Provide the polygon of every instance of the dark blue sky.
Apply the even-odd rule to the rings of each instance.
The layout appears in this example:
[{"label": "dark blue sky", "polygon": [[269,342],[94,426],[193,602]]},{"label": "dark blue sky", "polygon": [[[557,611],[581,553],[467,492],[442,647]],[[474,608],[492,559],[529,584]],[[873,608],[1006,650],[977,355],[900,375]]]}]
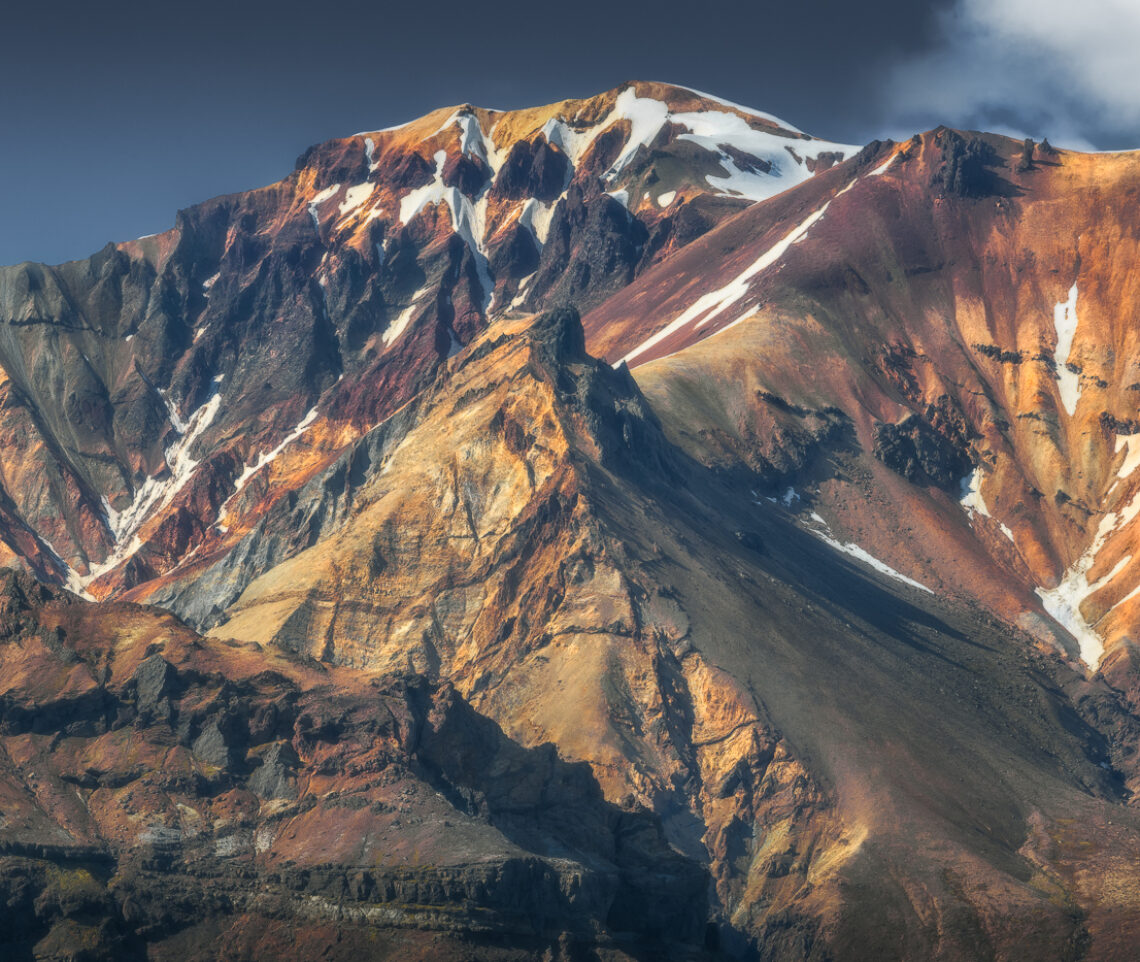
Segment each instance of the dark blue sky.
[{"label": "dark blue sky", "polygon": [[627,4],[610,2],[537,3],[403,0],[399,5],[341,0],[302,4],[205,0],[169,4],[112,1],[44,3],[6,9],[0,41],[0,265],[28,259],[52,262],[86,256],[110,240],[122,240],[171,227],[176,210],[217,194],[259,186],[285,176],[308,144],[401,122],[438,107],[466,101],[505,109],[597,93],[628,79],[657,79],[688,85],[772,112],[810,132],[840,141],[863,142],[906,125],[883,96],[897,63],[936,47],[946,26],[935,14],[952,0],[870,0],[863,4],[822,0],[806,6],[784,2]]}]

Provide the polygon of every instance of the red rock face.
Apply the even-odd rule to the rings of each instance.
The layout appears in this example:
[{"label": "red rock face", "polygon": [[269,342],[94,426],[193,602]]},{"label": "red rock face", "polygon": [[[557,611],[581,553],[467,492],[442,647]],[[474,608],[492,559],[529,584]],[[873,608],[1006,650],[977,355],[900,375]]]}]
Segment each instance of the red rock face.
[{"label": "red rock face", "polygon": [[1133,442],[1140,418],[1131,316],[1138,161],[1129,155],[1086,156],[946,130],[858,151],[812,139],[769,117],[667,85],[633,84],[594,98],[504,114],[466,106],[311,148],[282,183],[182,211],[173,230],[55,268],[27,265],[0,271],[0,534],[3,562],[101,601],[96,605],[11,573],[0,591],[0,879],[21,923],[0,924],[0,946],[58,956],[83,945],[103,957],[464,957],[869,959],[1124,958],[1140,927],[1137,674],[1133,659]]}]

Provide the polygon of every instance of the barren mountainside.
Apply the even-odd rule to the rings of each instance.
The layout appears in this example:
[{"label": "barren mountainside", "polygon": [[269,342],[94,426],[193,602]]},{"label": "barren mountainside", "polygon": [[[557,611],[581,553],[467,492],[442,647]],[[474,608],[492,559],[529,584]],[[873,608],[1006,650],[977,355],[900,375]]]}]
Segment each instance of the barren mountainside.
[{"label": "barren mountainside", "polygon": [[655,959],[908,960],[1131,959],[1140,929],[1140,665],[1137,661],[1140,378],[1135,317],[1140,154],[1083,154],[947,128],[860,148],[821,141],[771,116],[680,87],[636,82],[589,99],[506,113],[465,106],[310,148],[283,182],[181,211],[169,232],[108,247],[84,262],[0,268],[0,534],[7,568],[0,587],[0,944],[11,958]]}]

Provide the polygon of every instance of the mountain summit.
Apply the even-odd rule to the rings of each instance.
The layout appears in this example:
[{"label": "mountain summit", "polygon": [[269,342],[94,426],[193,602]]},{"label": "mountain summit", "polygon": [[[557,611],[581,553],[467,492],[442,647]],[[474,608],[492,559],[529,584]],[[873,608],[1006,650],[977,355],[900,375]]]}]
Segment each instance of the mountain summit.
[{"label": "mountain summit", "polygon": [[1140,667],[1137,663],[1140,380],[1131,321],[1140,158],[1083,154],[947,127],[861,148],[822,142],[771,116],[677,86],[635,82],[590,99],[507,113],[466,106],[312,147],[281,183],[182,210],[170,232],[106,248],[85,262],[0,268],[0,541],[0,768],[0,943],[18,957],[229,958],[952,960],[1035,958],[1128,959],[1140,929]]}]

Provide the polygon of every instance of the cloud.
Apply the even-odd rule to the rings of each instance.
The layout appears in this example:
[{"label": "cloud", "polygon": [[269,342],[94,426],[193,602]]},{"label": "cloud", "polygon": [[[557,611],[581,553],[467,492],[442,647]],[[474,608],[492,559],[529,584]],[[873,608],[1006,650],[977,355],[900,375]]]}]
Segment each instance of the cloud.
[{"label": "cloud", "polygon": [[1124,140],[1128,146],[1140,146],[1140,4],[1135,0],[959,0],[939,18],[939,40],[933,48],[895,66],[889,73],[886,103],[896,123],[930,126],[939,123],[1048,136],[1056,142],[1077,146]]}]

